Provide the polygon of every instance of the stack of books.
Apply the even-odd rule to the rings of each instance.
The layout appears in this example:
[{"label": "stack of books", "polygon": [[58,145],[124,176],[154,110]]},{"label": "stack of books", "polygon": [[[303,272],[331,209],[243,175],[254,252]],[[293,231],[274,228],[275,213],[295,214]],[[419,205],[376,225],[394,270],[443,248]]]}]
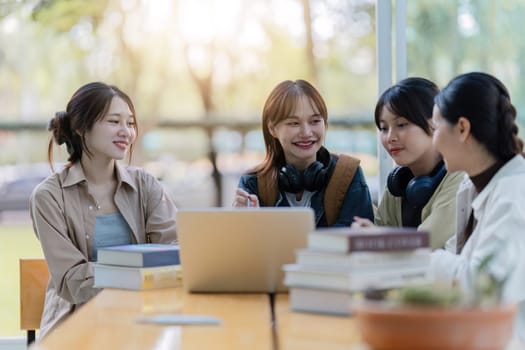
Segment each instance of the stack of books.
[{"label": "stack of books", "polygon": [[173,287],[181,285],[181,277],[182,275],[180,267],[179,250],[179,245],[155,244],[134,244],[99,248],[97,253],[98,257],[97,263],[94,264],[94,286],[97,288],[114,288],[136,290]]},{"label": "stack of books", "polygon": [[289,287],[291,310],[346,315],[351,314],[356,295],[369,290],[384,290],[403,287],[410,285],[424,284],[429,282],[430,249],[428,232],[420,231],[410,228],[387,227],[354,228],[328,228],[318,229],[309,233],[307,248],[296,251],[296,264],[284,265],[285,277],[284,283]]}]

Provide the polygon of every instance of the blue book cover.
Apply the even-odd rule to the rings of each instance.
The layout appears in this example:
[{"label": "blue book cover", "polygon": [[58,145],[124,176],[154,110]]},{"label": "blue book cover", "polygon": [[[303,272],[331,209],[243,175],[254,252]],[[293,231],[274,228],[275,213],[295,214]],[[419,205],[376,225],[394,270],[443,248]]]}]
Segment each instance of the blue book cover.
[{"label": "blue book cover", "polygon": [[144,267],[149,267],[169,265],[176,265],[180,264],[179,251],[179,245],[157,244],[132,244],[130,245],[125,245],[106,247],[102,247],[98,249],[98,258],[97,263],[102,264],[125,266]]}]

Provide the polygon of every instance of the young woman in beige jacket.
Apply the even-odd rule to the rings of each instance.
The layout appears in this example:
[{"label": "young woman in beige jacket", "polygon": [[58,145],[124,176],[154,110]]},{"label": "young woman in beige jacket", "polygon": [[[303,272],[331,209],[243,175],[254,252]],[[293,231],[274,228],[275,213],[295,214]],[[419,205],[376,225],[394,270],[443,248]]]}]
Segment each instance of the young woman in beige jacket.
[{"label": "young woman in beige jacket", "polygon": [[92,264],[96,260],[98,247],[151,242],[176,243],[175,215],[176,207],[157,180],[142,169],[122,166],[116,162],[132,155],[132,148],[138,129],[134,106],[130,98],[117,87],[94,81],[81,87],[74,93],[64,112],[58,112],[48,125],[53,135],[48,147],[48,159],[53,168],[53,143],[66,146],[69,157],[64,169],[51,175],[36,187],[32,195],[30,209],[34,230],[41,244],[50,273],[40,331],[40,337],[44,336],[50,329],[99,292],[93,285],[94,278]]}]

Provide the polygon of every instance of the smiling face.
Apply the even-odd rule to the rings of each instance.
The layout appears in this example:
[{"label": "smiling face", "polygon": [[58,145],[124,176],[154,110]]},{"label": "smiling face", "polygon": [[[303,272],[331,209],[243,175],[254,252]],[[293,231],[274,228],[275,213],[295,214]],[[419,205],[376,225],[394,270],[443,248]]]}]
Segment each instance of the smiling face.
[{"label": "smiling face", "polygon": [[284,152],[286,163],[291,165],[300,170],[304,169],[316,160],[316,154],[322,146],[324,141],[326,126],[323,117],[315,106],[312,100],[304,95],[299,96],[295,107],[291,114],[279,122],[275,125],[270,125],[269,128],[271,135],[278,140]]},{"label": "smiling face", "polygon": [[[87,148],[90,152],[92,158],[102,157],[103,158],[120,160],[125,157],[136,137],[135,124],[135,118],[129,106],[124,100],[115,95],[111,101],[110,105],[105,115],[100,119],[94,123],[92,128],[85,133],[85,140]],[[87,155],[85,151],[84,155]]]},{"label": "smiling face", "polygon": [[427,134],[424,130],[404,117],[395,115],[385,106],[382,110],[379,121],[380,137],[383,146],[398,165],[410,167],[413,172],[417,174],[417,169],[425,166],[429,161],[435,159],[435,150],[432,143],[432,136]]}]

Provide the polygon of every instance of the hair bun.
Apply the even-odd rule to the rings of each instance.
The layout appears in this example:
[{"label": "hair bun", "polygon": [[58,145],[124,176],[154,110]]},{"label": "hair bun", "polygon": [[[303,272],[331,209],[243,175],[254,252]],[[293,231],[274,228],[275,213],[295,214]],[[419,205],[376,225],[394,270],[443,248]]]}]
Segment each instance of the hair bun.
[{"label": "hair bun", "polygon": [[55,117],[49,120],[47,129],[52,132],[54,138],[56,143],[60,145],[67,141],[68,136],[69,124],[68,115],[66,111],[60,111],[55,113]]},{"label": "hair bun", "polygon": [[65,111],[58,111],[60,112],[56,112],[54,117],[49,120],[47,128],[48,131],[51,131],[57,128],[59,128],[63,121],[67,116],[67,112]]}]

